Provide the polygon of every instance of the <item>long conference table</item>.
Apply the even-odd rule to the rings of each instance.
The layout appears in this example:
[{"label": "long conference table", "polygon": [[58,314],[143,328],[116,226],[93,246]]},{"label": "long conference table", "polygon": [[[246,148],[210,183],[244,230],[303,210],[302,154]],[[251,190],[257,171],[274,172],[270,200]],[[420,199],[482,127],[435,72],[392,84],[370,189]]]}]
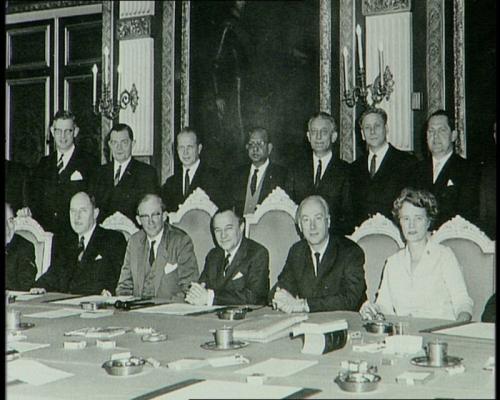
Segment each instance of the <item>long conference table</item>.
[{"label": "long conference table", "polygon": [[[239,353],[251,360],[251,365],[271,358],[318,361],[314,365],[288,377],[268,377],[263,384],[318,389],[310,398],[495,398],[495,372],[482,369],[489,357],[495,355],[495,341],[419,332],[420,330],[446,324],[451,321],[409,318],[387,318],[393,322],[399,321],[408,322],[408,333],[422,336],[424,341],[438,337],[448,343],[448,354],[463,358],[464,373],[450,374],[441,368],[416,367],[410,364],[411,356],[391,356],[380,353],[354,352],[353,347],[354,340],[349,339],[343,348],[323,355],[301,354],[302,340],[285,337],[269,343],[251,343],[245,348],[227,351],[212,351],[203,349],[199,345],[214,339],[210,330],[229,325],[235,326],[241,322],[279,312],[266,307],[248,313],[244,321],[220,320],[215,313],[192,316],[178,316],[115,310],[112,316],[94,319],[84,319],[78,315],[54,319],[21,317],[23,322],[33,322],[35,326],[22,332],[29,342],[50,344],[49,347],[21,353],[21,359],[37,360],[47,366],[68,372],[74,375],[54,382],[36,386],[17,381],[6,383],[7,400],[20,399],[133,399],[179,383],[194,379],[233,382],[246,382],[246,376],[234,372],[248,365],[218,367],[206,366],[198,369],[178,371],[166,367],[167,363],[184,358],[207,358]],[[131,332],[115,337],[117,349],[97,349],[94,339],[87,339],[87,348],[78,350],[65,350],[62,344],[70,338],[63,336],[65,332],[90,326],[95,327],[119,326],[124,327],[150,327],[169,336],[165,342],[149,343],[143,342],[140,335]],[[341,368],[341,361],[355,361],[366,360],[369,365],[376,365],[382,379],[376,391],[364,393],[353,393],[342,391],[334,381]],[[122,377],[108,375],[101,366],[112,354],[126,351],[145,358],[152,357],[161,363],[160,367],[155,368],[147,364],[140,374]],[[364,343],[380,340],[379,336],[367,333],[362,326],[363,322],[358,313],[350,312],[311,313],[307,322],[322,322],[344,319],[348,322],[349,331],[361,331]],[[19,301],[9,305],[11,309],[27,314],[67,307],[49,301],[67,296],[59,293],[49,293],[41,297],[27,301]],[[434,371],[434,378],[422,384],[407,385],[396,382],[396,377],[404,371]],[[227,393],[221,383],[220,398],[252,397],[241,393]],[[392,365],[383,363],[381,359],[392,359]],[[11,360],[6,362],[7,374]]]}]

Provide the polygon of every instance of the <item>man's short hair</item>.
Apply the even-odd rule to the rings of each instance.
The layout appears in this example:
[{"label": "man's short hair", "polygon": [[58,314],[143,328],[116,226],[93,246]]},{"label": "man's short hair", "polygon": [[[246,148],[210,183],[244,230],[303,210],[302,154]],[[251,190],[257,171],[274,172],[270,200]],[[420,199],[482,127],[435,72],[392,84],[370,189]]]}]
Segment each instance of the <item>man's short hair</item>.
[{"label": "man's short hair", "polygon": [[387,123],[388,117],[386,111],[381,108],[374,107],[370,107],[364,111],[361,115],[359,119],[359,126],[362,127],[362,124],[365,117],[370,114],[376,114],[381,116],[385,126]]},{"label": "man's short hair", "polygon": [[84,191],[82,191],[75,193],[71,198],[71,200],[76,196],[80,194],[83,194],[87,196],[93,208],[94,209],[98,208],[97,203],[96,205],[96,200],[94,195],[88,192]]},{"label": "man's short hair", "polygon": [[196,139],[196,143],[197,145],[202,144],[202,138],[200,134],[192,127],[188,126],[186,126],[182,128],[177,135],[177,137],[182,134],[185,133],[190,133],[194,135]]},{"label": "man's short hair", "polygon": [[317,195],[313,195],[306,197],[300,204],[297,209],[295,217],[295,221],[298,226],[299,224],[302,210],[305,204],[309,201],[315,200],[319,202],[322,206],[325,212],[326,216],[330,217],[330,211],[329,206],[325,199],[321,196]]},{"label": "man's short hair", "polygon": [[162,212],[166,212],[166,208],[162,198],[157,194],[153,193],[149,193],[147,194],[146,194],[138,201],[136,209],[136,215],[139,216],[139,209],[140,205],[154,198],[159,200],[161,207]]},{"label": "man's short hair", "polygon": [[67,110],[60,110],[55,113],[55,114],[52,121],[52,124],[54,124],[56,120],[62,119],[65,120],[72,120],[74,124],[76,124],[75,120],[76,118],[74,114],[71,111]]},{"label": "man's short hair", "polygon": [[128,125],[124,123],[118,123],[112,127],[108,134],[108,140],[109,142],[112,132],[117,132],[126,131],[128,134],[130,140],[132,141],[134,140],[134,136],[132,128]]},{"label": "man's short hair", "polygon": [[251,135],[255,133],[262,133],[264,134],[266,143],[271,143],[271,138],[269,133],[266,128],[260,127],[253,127],[248,131],[247,140],[247,144],[250,139]]},{"label": "man's short hair", "polygon": [[213,223],[215,219],[216,216],[228,211],[230,211],[235,215],[238,220],[239,225],[240,225],[245,222],[244,221],[243,217],[237,212],[234,206],[227,206],[219,209],[215,212],[211,219],[210,225],[212,232],[213,230]]},{"label": "man's short hair", "polygon": [[453,131],[455,126],[455,122],[453,116],[448,112],[442,109],[439,109],[431,114],[428,118],[426,122],[426,131],[427,131],[430,119],[433,117],[438,116],[443,116],[447,118],[447,122],[452,132]]},{"label": "man's short hair", "polygon": [[332,124],[333,128],[333,132],[337,130],[337,126],[335,121],[334,119],[329,113],[321,111],[321,112],[316,113],[312,116],[311,117],[308,122],[308,131],[310,131],[312,122],[316,119],[323,119],[328,121]]}]

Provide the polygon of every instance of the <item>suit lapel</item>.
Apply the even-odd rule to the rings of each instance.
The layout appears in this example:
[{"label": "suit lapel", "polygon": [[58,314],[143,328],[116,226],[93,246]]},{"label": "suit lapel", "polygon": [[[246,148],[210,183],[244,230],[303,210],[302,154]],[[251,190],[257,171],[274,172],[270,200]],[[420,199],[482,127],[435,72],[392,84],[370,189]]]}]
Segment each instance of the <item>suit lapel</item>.
[{"label": "suit lapel", "polygon": [[78,153],[77,155],[77,150],[76,147],[73,153],[66,166],[59,176],[60,180],[68,181],[71,180],[71,176],[74,171],[77,170],[77,159]]},{"label": "suit lapel", "polygon": [[239,270],[241,263],[245,260],[247,252],[247,243],[245,238],[243,238],[240,246],[232,261],[227,269],[227,271],[223,280],[223,286],[234,277]]},{"label": "suit lapel", "polygon": [[98,254],[94,254],[97,252],[96,246],[99,241],[100,231],[99,232],[100,229],[97,225],[87,245],[83,254],[81,262],[88,262],[94,260],[97,255]]},{"label": "suit lapel", "polygon": [[[390,168],[391,160],[393,156],[393,149],[391,145],[389,143],[389,147],[379,167],[374,176],[374,179],[383,177],[386,173],[386,171],[393,172],[395,171],[390,171]],[[367,166],[367,163],[364,165]]]},{"label": "suit lapel", "polygon": [[[143,291],[144,283],[147,270],[149,268],[149,264],[148,257],[149,257],[147,236],[144,232],[144,236],[141,239],[139,246],[138,257],[136,269],[137,275],[138,292],[140,295]],[[144,268],[141,267],[144,266]]]},{"label": "suit lapel", "polygon": [[[131,180],[133,178],[134,170],[134,159],[131,159],[125,170],[122,175],[121,179],[119,181],[117,186],[123,186],[127,184],[127,181]],[[113,179],[114,181],[114,176]]]},{"label": "suit lapel", "polygon": [[163,268],[167,262],[167,254],[166,250],[168,234],[168,227],[165,225],[164,231],[159,245],[153,266],[152,266],[155,270],[154,284],[155,288],[155,293],[159,293],[158,292],[161,282],[163,275]]},{"label": "suit lapel", "polygon": [[272,170],[272,165],[270,161],[269,164],[265,171],[262,179],[262,183],[258,201],[258,203],[262,203],[262,202],[267,196],[270,193],[271,189],[272,175],[273,171]]},{"label": "suit lapel", "polygon": [[334,239],[331,235],[329,241],[327,248],[318,268],[318,282],[321,282],[323,277],[329,273],[335,263],[336,258],[338,253],[336,245]]},{"label": "suit lapel", "polygon": [[444,165],[439,174],[435,183],[434,184],[434,188],[444,188],[448,185],[447,184],[449,177],[449,172],[451,168],[451,164],[453,163],[453,159],[454,155],[452,155],[447,161]]}]

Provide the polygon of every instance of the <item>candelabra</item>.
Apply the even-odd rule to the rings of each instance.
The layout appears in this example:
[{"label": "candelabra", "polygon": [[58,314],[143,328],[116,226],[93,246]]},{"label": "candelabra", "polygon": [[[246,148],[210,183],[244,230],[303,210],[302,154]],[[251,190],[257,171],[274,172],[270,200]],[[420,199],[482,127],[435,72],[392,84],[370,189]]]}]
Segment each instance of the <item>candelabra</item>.
[{"label": "candelabra", "polygon": [[[349,107],[354,107],[359,101],[366,107],[374,107],[384,99],[389,100],[391,93],[393,92],[394,86],[393,74],[390,70],[389,66],[386,66],[382,79],[379,73],[372,84],[366,85],[366,81],[364,69],[360,68],[356,76],[357,85],[351,88],[346,85],[344,92],[344,100]],[[368,99],[369,95],[370,95],[373,103],[369,104]]]}]

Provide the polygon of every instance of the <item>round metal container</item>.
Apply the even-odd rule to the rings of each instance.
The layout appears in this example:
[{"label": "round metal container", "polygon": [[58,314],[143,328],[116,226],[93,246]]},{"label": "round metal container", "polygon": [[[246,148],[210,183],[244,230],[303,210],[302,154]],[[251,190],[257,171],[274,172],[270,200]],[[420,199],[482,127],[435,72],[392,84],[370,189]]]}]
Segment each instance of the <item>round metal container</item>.
[{"label": "round metal container", "polygon": [[105,362],[102,366],[108,374],[115,376],[125,376],[137,374],[141,372],[146,362],[143,358],[137,357],[132,356],[132,357],[124,359],[109,360]]},{"label": "round metal container", "polygon": [[247,312],[246,309],[240,308],[230,308],[224,310],[217,313],[219,319],[230,320],[240,320],[245,318]]},{"label": "round metal container", "polygon": [[369,321],[371,322],[367,322],[363,325],[367,332],[378,334],[392,334],[393,332],[393,324],[389,322],[383,321]]},{"label": "round metal container", "polygon": [[350,392],[367,392],[375,390],[381,380],[381,376],[370,373],[366,373],[354,372],[353,373],[343,374],[339,374],[335,380],[335,384],[336,382],[342,390]]}]

